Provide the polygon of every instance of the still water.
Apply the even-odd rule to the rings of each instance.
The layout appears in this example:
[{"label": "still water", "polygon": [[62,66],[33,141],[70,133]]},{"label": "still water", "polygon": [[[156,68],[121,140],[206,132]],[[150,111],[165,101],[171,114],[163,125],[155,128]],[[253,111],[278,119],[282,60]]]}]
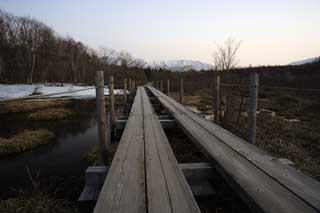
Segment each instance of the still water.
[{"label": "still water", "polygon": [[61,121],[24,123],[24,119],[7,118],[6,121],[2,119],[1,132],[7,132],[14,131],[22,126],[26,126],[33,129],[42,128],[48,129],[52,131],[56,134],[56,139],[51,144],[43,145],[25,153],[16,154],[12,156],[0,158],[0,197],[6,197],[15,190],[25,188],[31,185],[30,179],[28,178],[27,169],[35,176],[38,175],[48,180],[53,177],[66,178],[74,177],[76,178],[83,177],[85,171],[89,164],[84,158],[98,142],[97,133],[95,114],[93,109],[80,110],[80,118],[75,120],[67,120]]}]

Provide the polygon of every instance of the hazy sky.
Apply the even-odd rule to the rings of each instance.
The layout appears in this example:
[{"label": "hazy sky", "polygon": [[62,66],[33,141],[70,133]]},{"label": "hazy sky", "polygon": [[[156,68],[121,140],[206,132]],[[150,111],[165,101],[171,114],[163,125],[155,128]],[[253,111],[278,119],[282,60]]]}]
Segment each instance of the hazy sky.
[{"label": "hazy sky", "polygon": [[149,60],[189,59],[212,63],[212,51],[215,43],[220,43],[232,36],[243,41],[238,54],[241,66],[267,64],[286,64],[293,61],[320,55],[320,0],[206,0],[82,0],[0,0],[0,8],[13,14],[34,17],[49,25],[62,36],[69,35],[96,49],[101,45],[120,50],[126,50],[138,58]]}]

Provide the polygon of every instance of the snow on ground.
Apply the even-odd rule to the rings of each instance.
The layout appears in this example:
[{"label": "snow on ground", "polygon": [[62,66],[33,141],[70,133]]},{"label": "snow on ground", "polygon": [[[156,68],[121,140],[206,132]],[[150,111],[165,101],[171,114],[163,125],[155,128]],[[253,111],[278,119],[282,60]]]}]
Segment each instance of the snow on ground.
[{"label": "snow on ground", "polygon": [[[78,86],[70,84],[64,84],[64,86],[53,85],[33,84],[35,85],[19,84],[14,84],[10,85],[6,84],[0,84],[0,99],[7,99],[25,97],[30,95],[35,92],[35,91],[45,95],[48,94],[65,92],[69,92],[77,90],[85,89],[89,89],[89,90],[80,91],[72,93],[60,94],[52,96],[49,96],[55,98],[59,97],[82,98],[88,98],[95,97],[96,95],[94,86]],[[123,94],[123,90],[118,89],[113,92],[116,94]],[[105,87],[105,95],[109,95],[109,89]]]}]

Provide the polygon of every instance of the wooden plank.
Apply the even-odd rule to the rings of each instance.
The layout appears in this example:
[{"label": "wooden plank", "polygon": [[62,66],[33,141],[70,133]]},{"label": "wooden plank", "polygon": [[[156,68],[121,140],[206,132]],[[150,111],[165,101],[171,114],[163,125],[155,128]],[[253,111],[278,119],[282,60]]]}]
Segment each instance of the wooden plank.
[{"label": "wooden plank", "polygon": [[[280,162],[278,159],[271,156],[262,150],[254,146],[249,144],[244,140],[240,138],[219,126],[207,120],[202,118],[191,111],[180,105],[179,108],[201,126],[212,134],[222,142],[241,155],[261,170],[271,177],[277,180],[281,184],[288,188],[288,189],[304,199],[313,206],[320,211],[320,183],[316,181],[310,177],[305,175],[301,172],[291,167]],[[172,101],[179,105],[179,104],[172,99]]]},{"label": "wooden plank", "polygon": [[[176,122],[175,120],[171,119],[161,119],[160,122],[163,128],[167,129],[171,128],[175,128],[177,127]],[[120,119],[115,122],[115,128],[118,129],[124,129],[126,125],[127,121],[128,120],[120,120]]]},{"label": "wooden plank", "polygon": [[201,118],[170,98],[153,88],[149,87],[152,92],[159,100],[171,113],[180,125],[194,142],[201,148],[204,153],[212,159],[217,169],[227,180],[233,188],[241,194],[243,199],[250,205],[252,209],[257,211],[280,212],[315,212],[319,211],[320,197],[319,195],[320,191],[319,183],[290,167],[277,162],[277,160],[264,152],[242,140],[218,126]]},{"label": "wooden plank", "polygon": [[[213,167],[208,163],[202,162],[204,163],[188,163],[178,164],[189,184],[194,196],[205,196],[214,195],[215,193],[213,189],[207,181],[214,177]],[[78,199],[79,202],[83,202],[96,201],[100,192],[110,167],[108,166],[91,166],[87,168],[85,176],[85,185]]]},{"label": "wooden plank", "polygon": [[148,212],[200,212],[191,190],[181,170],[170,146],[166,136],[156,114],[155,114],[145,90],[142,93],[143,100],[144,120],[146,167],[146,177],[148,204]]},{"label": "wooden plank", "polygon": [[113,160],[108,174],[100,194],[94,210],[95,213],[114,212],[136,212],[138,213],[146,211],[145,184],[144,161],[144,149],[143,130],[142,101],[141,94],[142,88],[139,87],[136,95],[134,101],[126,127],[122,136]]}]

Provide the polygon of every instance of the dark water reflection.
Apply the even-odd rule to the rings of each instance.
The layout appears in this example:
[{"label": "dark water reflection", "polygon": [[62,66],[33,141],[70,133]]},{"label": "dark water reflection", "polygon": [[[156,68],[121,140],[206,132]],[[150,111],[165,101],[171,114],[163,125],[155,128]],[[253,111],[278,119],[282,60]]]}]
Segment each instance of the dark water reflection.
[{"label": "dark water reflection", "polygon": [[49,179],[52,177],[58,177],[64,179],[72,177],[83,177],[85,171],[88,166],[88,162],[83,158],[87,154],[97,142],[97,130],[94,109],[81,109],[79,119],[71,120],[48,122],[30,122],[12,117],[1,121],[1,133],[15,131],[23,126],[31,129],[44,128],[52,131],[57,135],[55,142],[50,144],[41,146],[31,151],[3,158],[0,158],[0,197],[6,197],[15,189],[30,187],[31,183],[27,175],[26,168],[27,166],[34,175],[37,171],[40,175],[40,176]]}]

